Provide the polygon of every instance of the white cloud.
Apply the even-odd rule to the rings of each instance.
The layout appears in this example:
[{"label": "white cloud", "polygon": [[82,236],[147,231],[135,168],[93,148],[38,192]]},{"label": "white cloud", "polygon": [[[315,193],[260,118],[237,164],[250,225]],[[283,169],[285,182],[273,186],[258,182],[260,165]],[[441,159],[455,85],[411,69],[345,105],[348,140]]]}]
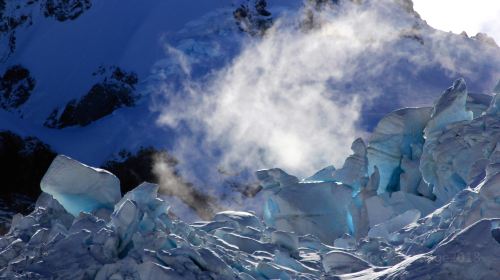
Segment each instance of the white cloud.
[{"label": "white cloud", "polygon": [[468,0],[413,0],[415,9],[431,26],[444,31],[451,31],[455,33],[460,33],[465,30],[469,35],[474,35],[481,31],[487,33],[492,37],[500,44],[500,1],[496,0],[476,0],[472,1]]}]

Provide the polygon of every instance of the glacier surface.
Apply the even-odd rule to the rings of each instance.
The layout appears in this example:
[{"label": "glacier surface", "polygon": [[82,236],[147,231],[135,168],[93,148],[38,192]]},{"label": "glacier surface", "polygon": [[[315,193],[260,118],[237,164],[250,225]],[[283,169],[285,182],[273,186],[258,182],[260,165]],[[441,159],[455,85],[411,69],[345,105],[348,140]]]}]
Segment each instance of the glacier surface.
[{"label": "glacier surface", "polygon": [[217,213],[212,220],[187,224],[175,216],[175,209],[159,194],[157,184],[144,183],[122,196],[119,192],[119,182],[111,173],[86,166],[64,156],[57,157],[41,183],[43,193],[38,200],[34,211],[28,215],[15,214],[9,232],[0,238],[0,279],[328,279],[496,279],[500,273],[500,138],[499,93],[492,97],[490,106],[482,106],[476,98],[469,98],[465,81],[460,79],[444,92],[433,107],[400,109],[383,118],[368,141],[357,139],[352,146],[353,153],[338,170],[331,165],[302,180],[277,168],[256,172],[263,189],[264,212],[262,218],[251,212],[227,211]]}]

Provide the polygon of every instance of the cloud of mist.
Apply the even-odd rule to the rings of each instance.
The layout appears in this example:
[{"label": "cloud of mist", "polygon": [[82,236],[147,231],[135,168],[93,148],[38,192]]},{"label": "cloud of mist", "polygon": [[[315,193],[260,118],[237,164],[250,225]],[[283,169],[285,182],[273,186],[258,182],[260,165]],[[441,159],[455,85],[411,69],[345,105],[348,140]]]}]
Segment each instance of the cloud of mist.
[{"label": "cloud of mist", "polygon": [[[277,22],[263,39],[248,43],[244,50],[226,67],[200,81],[185,80],[183,92],[170,99],[159,120],[161,124],[173,127],[187,126],[192,134],[179,140],[175,150],[180,158],[189,158],[188,162],[205,161],[206,157],[214,154],[219,157],[218,167],[232,170],[280,167],[292,173],[303,176],[332,163],[339,167],[350,152],[349,148],[352,141],[363,133],[358,126],[362,105],[378,94],[367,89],[352,90],[348,96],[340,89],[335,89],[335,84],[339,81],[353,78],[359,69],[368,65],[359,65],[357,58],[377,51],[397,36],[390,22],[376,11],[354,5],[338,10],[329,10],[315,15],[318,27],[306,31],[299,27],[296,15]],[[196,136],[202,137],[201,143]]]}]

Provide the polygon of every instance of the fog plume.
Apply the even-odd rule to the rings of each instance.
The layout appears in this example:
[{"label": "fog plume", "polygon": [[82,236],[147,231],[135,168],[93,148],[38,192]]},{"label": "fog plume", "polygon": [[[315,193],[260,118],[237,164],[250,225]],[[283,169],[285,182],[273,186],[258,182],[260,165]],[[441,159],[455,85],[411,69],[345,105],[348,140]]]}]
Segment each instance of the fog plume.
[{"label": "fog plume", "polygon": [[[393,110],[406,106],[429,106],[440,93],[456,78],[465,77],[472,91],[477,92],[494,87],[500,74],[500,56],[497,48],[478,39],[443,32],[431,28],[415,13],[410,1],[378,0],[340,1],[341,5],[324,5],[321,9],[306,5],[302,10],[282,12],[262,37],[245,36],[240,32],[202,21],[194,23],[183,32],[190,35],[166,47],[168,59],[159,63],[165,67],[158,72],[160,100],[155,107],[160,113],[158,124],[175,131],[175,143],[170,150],[179,160],[178,167],[185,179],[195,185],[197,189],[210,190],[211,196],[219,199],[228,193],[224,186],[230,185],[230,190],[242,190],[242,198],[249,188],[241,187],[238,183],[222,184],[230,177],[246,176],[258,169],[278,167],[299,177],[305,177],[322,168],[332,164],[338,169],[349,154],[352,141],[358,137],[364,137],[380,118]],[[220,204],[230,208],[246,199],[232,198]],[[240,49],[227,51],[226,45],[232,41],[242,41]],[[189,188],[178,193],[190,193]]]}]

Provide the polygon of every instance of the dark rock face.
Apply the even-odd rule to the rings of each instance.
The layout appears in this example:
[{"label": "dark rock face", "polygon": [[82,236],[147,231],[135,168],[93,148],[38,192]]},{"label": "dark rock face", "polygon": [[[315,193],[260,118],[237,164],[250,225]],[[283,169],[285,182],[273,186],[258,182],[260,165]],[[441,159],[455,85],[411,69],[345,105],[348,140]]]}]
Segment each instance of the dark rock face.
[{"label": "dark rock face", "polygon": [[247,33],[253,36],[261,36],[265,34],[266,30],[270,28],[273,23],[272,14],[267,9],[267,4],[266,0],[255,0],[251,2],[247,0],[233,11],[233,16],[237,25],[242,31]]},{"label": "dark rock face", "polygon": [[[5,61],[15,50],[16,46],[16,29],[21,26],[27,26],[32,24],[32,17],[31,12],[15,12],[10,13],[7,9],[9,2],[2,0],[0,0],[0,44],[5,45],[5,48],[0,55],[1,55],[1,62]],[[29,1],[24,5],[30,9],[34,1]],[[20,9],[19,5],[16,10]]]},{"label": "dark rock face", "polygon": [[32,137],[21,137],[9,131],[0,131],[0,172],[1,176],[0,191],[0,234],[3,234],[9,229],[12,216],[16,213],[27,214],[32,211],[35,200],[41,193],[39,183],[56,155],[49,146],[43,143],[39,139]]},{"label": "dark rock face", "polygon": [[6,71],[0,79],[0,108],[7,110],[17,109],[28,100],[32,93],[35,87],[36,83],[35,79],[31,76],[29,70],[20,65],[16,65],[7,69]]},{"label": "dark rock face", "polygon": [[61,22],[68,20],[74,20],[77,18],[87,10],[91,8],[92,4],[90,0],[47,0],[44,9],[44,15],[47,17],[52,17]]},{"label": "dark rock face", "polygon": [[9,196],[5,197],[0,197],[0,235],[3,235],[7,233],[11,226],[12,217],[18,213],[26,215],[34,210],[35,200],[34,198],[24,195],[14,193]]},{"label": "dark rock face", "polygon": [[0,131],[0,169],[2,172],[2,182],[0,190],[0,196],[4,199],[8,199],[15,194],[22,194],[30,197],[35,198],[41,193],[39,183],[50,165],[56,154],[50,147],[42,142],[38,139],[33,137],[26,137],[24,138],[9,131]]},{"label": "dark rock face", "polygon": [[137,75],[132,72],[126,72],[118,67],[112,67],[108,69],[101,67],[94,75],[104,76],[102,82],[95,84],[86,95],[79,100],[74,99],[69,102],[60,115],[58,109],[54,110],[45,122],[45,126],[53,128],[61,128],[78,125],[85,126],[110,114],[116,110],[123,107],[133,107],[138,98],[135,92],[135,86],[138,81]]}]

